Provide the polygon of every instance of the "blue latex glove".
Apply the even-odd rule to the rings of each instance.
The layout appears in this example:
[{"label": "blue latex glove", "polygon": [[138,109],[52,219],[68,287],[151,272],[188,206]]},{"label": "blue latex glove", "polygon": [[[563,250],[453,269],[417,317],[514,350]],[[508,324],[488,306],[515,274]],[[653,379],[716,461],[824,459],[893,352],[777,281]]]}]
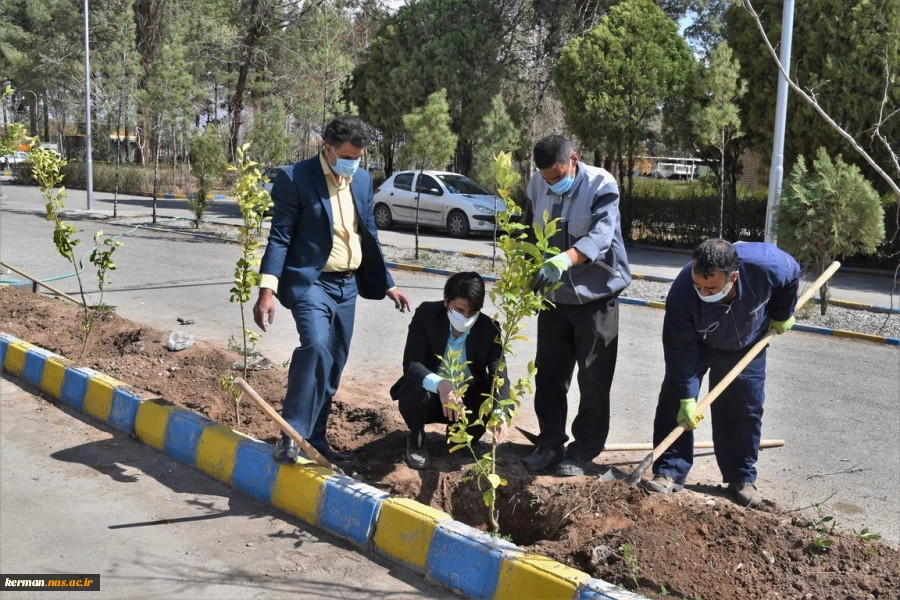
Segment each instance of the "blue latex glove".
[{"label": "blue latex glove", "polygon": [[543,263],[541,268],[531,282],[530,287],[531,291],[537,291],[547,286],[558,282],[564,272],[570,268],[573,264],[572,260],[567,253],[563,252],[552,257]]},{"label": "blue latex glove", "polygon": [[695,429],[700,420],[704,418],[702,414],[695,414],[696,402],[696,398],[689,398],[680,400],[681,407],[677,415],[676,420],[680,423],[684,423],[687,429]]},{"label": "blue latex glove", "polygon": [[782,334],[791,329],[794,324],[795,320],[794,316],[790,316],[786,321],[780,321],[770,320],[770,327],[774,328],[779,335]]}]

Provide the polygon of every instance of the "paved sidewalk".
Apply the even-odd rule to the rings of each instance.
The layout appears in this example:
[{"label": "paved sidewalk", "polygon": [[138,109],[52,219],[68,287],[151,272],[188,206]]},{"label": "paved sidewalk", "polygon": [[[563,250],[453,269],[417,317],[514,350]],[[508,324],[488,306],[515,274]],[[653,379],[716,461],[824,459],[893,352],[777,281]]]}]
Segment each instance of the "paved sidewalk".
[{"label": "paved sidewalk", "polygon": [[[100,574],[101,590],[86,596],[119,600],[129,598],[213,599],[450,598],[454,596],[426,583],[420,575],[360,553],[350,545],[245,496],[123,434],[68,409],[50,404],[4,376],[0,381],[0,481],[0,573]],[[2,597],[28,599],[69,597],[65,594],[33,592],[6,592]]]}]

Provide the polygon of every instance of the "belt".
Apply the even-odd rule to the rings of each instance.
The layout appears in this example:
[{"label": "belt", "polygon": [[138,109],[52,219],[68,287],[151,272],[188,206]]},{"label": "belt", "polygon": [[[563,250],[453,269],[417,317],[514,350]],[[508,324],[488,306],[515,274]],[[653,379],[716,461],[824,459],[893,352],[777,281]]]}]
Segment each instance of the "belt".
[{"label": "belt", "polygon": [[355,277],[356,270],[349,270],[345,271],[323,271],[322,274],[337,277],[343,279],[349,279]]}]

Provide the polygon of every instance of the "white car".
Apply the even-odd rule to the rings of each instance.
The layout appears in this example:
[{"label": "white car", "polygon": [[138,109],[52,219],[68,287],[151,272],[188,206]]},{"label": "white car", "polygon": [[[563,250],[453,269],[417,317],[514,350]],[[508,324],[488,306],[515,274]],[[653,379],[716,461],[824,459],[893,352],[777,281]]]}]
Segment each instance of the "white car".
[{"label": "white car", "polygon": [[396,223],[414,224],[416,220],[416,195],[420,191],[419,210],[419,225],[446,229],[452,237],[465,238],[472,232],[488,232],[494,230],[495,210],[499,212],[505,210],[505,203],[464,175],[439,171],[425,171],[420,175],[418,171],[404,171],[395,173],[374,191],[374,215],[376,226],[380,229],[389,229]]},{"label": "white car", "polygon": [[29,158],[28,153],[23,151],[16,151],[12,153],[12,154],[0,157],[0,164],[7,168],[13,165],[22,163],[26,162]]}]

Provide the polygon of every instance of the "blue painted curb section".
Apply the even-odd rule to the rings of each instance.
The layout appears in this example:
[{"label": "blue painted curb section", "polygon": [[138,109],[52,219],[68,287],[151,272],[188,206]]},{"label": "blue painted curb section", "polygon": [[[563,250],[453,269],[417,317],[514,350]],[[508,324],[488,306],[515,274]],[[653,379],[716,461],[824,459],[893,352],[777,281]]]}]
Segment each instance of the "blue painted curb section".
[{"label": "blue painted curb section", "polygon": [[[192,198],[194,194],[159,193],[158,193],[157,194],[157,198],[169,199],[185,199]],[[153,195],[152,191],[150,192],[137,191],[119,190],[117,194],[146,197],[152,197]],[[207,199],[218,200],[223,200],[229,197],[221,193],[214,195],[207,195]],[[95,188],[93,191],[107,193],[115,193],[114,189],[108,188]]]},{"label": "blue painted curb section", "polygon": [[253,439],[192,412],[157,399],[142,399],[122,382],[91,369],[75,367],[71,361],[9,335],[0,332],[0,363],[5,372],[24,380],[50,396],[143,441],[150,446],[258,500],[282,510],[357,546],[362,552],[373,552],[425,575],[426,579],[466,598],[487,599],[641,600],[639,596],[542,556],[526,553],[523,549],[451,519],[447,514],[404,497],[397,497],[304,460],[296,465],[279,465],[272,460],[273,446]]}]

